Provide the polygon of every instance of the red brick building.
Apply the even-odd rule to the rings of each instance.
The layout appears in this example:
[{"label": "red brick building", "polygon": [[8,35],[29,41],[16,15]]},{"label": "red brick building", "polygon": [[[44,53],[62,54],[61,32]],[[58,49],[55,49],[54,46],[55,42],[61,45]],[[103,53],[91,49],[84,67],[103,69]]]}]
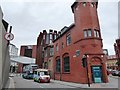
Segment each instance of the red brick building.
[{"label": "red brick building", "polygon": [[109,55],[111,56],[107,56],[107,60],[106,65],[107,63],[107,69],[118,70],[119,67],[118,66],[116,63],[117,63],[118,59],[116,56],[117,55]]},{"label": "red brick building", "polygon": [[52,32],[54,31],[53,30],[49,30],[49,32],[48,34],[46,30],[45,29],[42,33],[41,31],[37,39],[37,47],[36,60],[36,64],[38,64],[39,68],[45,68],[50,70],[51,79],[52,77],[53,79],[54,75],[53,72],[54,74],[53,65],[53,56],[54,52],[53,47],[53,42],[52,44],[53,38],[54,40],[57,36],[57,31]]},{"label": "red brick building", "polygon": [[20,56],[24,56],[32,58],[36,58],[36,47],[38,46],[34,45],[23,45],[22,47],[21,45],[20,52]]},{"label": "red brick building", "polygon": [[[62,29],[58,34],[59,35],[54,41],[54,73],[55,79],[60,80],[73,82],[84,83],[88,83],[88,76],[89,78],[89,82],[92,83],[102,82],[107,83],[108,81],[108,79],[106,69],[106,59],[102,49],[103,46],[102,39],[100,31],[99,21],[97,13],[97,10],[98,2],[75,2],[71,7],[74,15],[74,19],[75,23],[70,25],[71,26]],[[85,67],[83,67],[83,62],[82,64],[83,56],[84,58],[86,54],[88,67],[88,73]],[[100,78],[97,78],[98,77]]]},{"label": "red brick building", "polygon": [[[116,43],[114,45],[115,52],[118,59],[116,60],[118,60],[118,64],[119,66],[118,67],[120,66],[120,39],[116,39]],[[119,69],[120,71],[120,68],[117,69]]]},{"label": "red brick building", "polygon": [[115,52],[118,58],[119,57],[120,59],[120,39],[117,39],[115,45],[114,43]]}]

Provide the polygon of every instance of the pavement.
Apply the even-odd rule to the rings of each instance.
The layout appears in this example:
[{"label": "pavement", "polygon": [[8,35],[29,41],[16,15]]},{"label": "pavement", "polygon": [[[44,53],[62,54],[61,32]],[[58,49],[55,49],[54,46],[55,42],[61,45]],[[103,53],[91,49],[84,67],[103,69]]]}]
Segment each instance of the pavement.
[{"label": "pavement", "polygon": [[14,81],[10,76],[5,87],[6,88],[15,88]]},{"label": "pavement", "polygon": [[[109,82],[111,83],[95,83],[97,84],[94,83],[89,86],[91,87],[88,87],[88,84],[83,84],[77,83],[67,82],[55,80],[51,80],[51,82],[57,83],[61,85],[71,86],[77,88],[118,88],[118,81],[116,81],[116,80],[120,79],[120,77],[112,76],[110,74],[109,78]],[[18,75],[14,74],[10,74],[10,76],[7,83],[5,88],[15,88],[15,83],[13,79],[12,78],[12,77],[19,76],[20,76],[20,74]],[[115,83],[114,81],[115,80]],[[113,82],[113,83],[112,84],[112,82]]]},{"label": "pavement", "polygon": [[[88,84],[83,84],[77,83],[67,82],[55,80],[53,81],[60,84],[71,86],[75,86],[73,87],[80,88],[78,87],[83,88],[118,88],[118,80],[115,84],[115,81],[113,85],[113,83],[96,83],[90,84],[90,87],[88,87]],[[110,78],[114,78],[114,77],[111,76],[109,79],[110,82],[114,81]],[[120,78],[119,77],[115,77],[115,80],[116,79]],[[52,81],[52,80],[51,79],[51,81]]]}]

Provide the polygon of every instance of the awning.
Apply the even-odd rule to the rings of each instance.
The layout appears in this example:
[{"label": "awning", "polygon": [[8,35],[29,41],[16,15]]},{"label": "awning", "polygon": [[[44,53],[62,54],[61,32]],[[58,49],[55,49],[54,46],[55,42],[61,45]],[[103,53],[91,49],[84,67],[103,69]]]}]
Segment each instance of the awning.
[{"label": "awning", "polygon": [[22,56],[13,56],[15,57],[11,57],[10,59],[13,63],[14,62],[25,64],[34,64],[35,62],[35,58],[31,58]]}]

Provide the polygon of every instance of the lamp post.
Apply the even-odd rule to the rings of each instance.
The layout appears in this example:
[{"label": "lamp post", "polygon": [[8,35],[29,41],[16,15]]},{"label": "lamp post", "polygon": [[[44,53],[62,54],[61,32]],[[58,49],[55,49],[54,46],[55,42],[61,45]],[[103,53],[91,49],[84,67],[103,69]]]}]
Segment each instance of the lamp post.
[{"label": "lamp post", "polygon": [[84,68],[86,68],[87,73],[88,85],[90,88],[90,75],[88,69],[87,56],[87,54],[84,54],[82,60],[82,64]]}]

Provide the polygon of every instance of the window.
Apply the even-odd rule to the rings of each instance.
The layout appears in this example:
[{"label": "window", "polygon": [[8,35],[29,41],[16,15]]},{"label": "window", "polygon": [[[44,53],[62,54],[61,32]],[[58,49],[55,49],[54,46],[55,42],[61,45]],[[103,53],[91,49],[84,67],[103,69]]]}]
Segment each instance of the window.
[{"label": "window", "polygon": [[42,58],[44,58],[44,52],[42,50]]},{"label": "window", "polygon": [[50,36],[50,43],[52,43],[53,37],[51,33]]},{"label": "window", "polygon": [[91,37],[92,35],[92,30],[90,29],[88,29],[88,36]]},{"label": "window", "polygon": [[64,58],[64,72],[70,72],[70,63],[69,56],[65,57]]},{"label": "window", "polygon": [[75,8],[75,10],[78,10],[78,7],[80,6],[76,5]]},{"label": "window", "polygon": [[50,38],[50,43],[52,43],[52,40]]},{"label": "window", "polygon": [[97,37],[101,37],[99,35],[99,31],[97,31]]},{"label": "window", "polygon": [[47,69],[48,67],[48,66],[47,62],[44,62],[44,68]]},{"label": "window", "polygon": [[94,37],[97,37],[96,32],[96,30],[94,30]]},{"label": "window", "polygon": [[47,57],[47,52],[48,54],[47,50],[48,51],[46,48],[45,53],[45,57]]},{"label": "window", "polygon": [[55,33],[54,36],[54,40],[57,38]]},{"label": "window", "polygon": [[44,47],[42,47],[42,51],[44,51]]},{"label": "window", "polygon": [[92,35],[92,30],[90,29],[85,29],[84,32],[84,37],[86,38],[87,37],[91,37]]},{"label": "window", "polygon": [[43,35],[43,39],[45,39],[45,35]]},{"label": "window", "polygon": [[84,36],[86,39],[87,35],[87,30],[84,30]]},{"label": "window", "polygon": [[58,51],[58,44],[56,44],[56,51]]},{"label": "window", "polygon": [[99,39],[100,36],[99,31],[95,29],[94,32],[94,37],[98,37]]},{"label": "window", "polygon": [[47,34],[46,37],[46,44],[49,44],[49,34]]},{"label": "window", "polygon": [[50,34],[50,39],[52,39],[52,34]]},{"label": "window", "polygon": [[94,7],[94,2],[93,2],[89,4],[92,6],[90,7]]},{"label": "window", "polygon": [[52,48],[54,47],[50,48],[50,56],[53,56],[54,54],[54,48]]},{"label": "window", "polygon": [[70,45],[71,41],[71,37],[70,34],[71,33],[67,34],[66,41],[67,39],[66,43],[67,41],[67,45]]},{"label": "window", "polygon": [[86,6],[86,2],[84,2],[82,3],[84,7]]},{"label": "window", "polygon": [[79,56],[80,54],[80,50],[76,50],[76,56]]},{"label": "window", "polygon": [[41,45],[43,45],[43,38],[41,41]]},{"label": "window", "polygon": [[56,72],[60,72],[60,59],[59,59],[57,60],[56,61]]},{"label": "window", "polygon": [[62,48],[64,48],[64,43],[62,41]]}]

